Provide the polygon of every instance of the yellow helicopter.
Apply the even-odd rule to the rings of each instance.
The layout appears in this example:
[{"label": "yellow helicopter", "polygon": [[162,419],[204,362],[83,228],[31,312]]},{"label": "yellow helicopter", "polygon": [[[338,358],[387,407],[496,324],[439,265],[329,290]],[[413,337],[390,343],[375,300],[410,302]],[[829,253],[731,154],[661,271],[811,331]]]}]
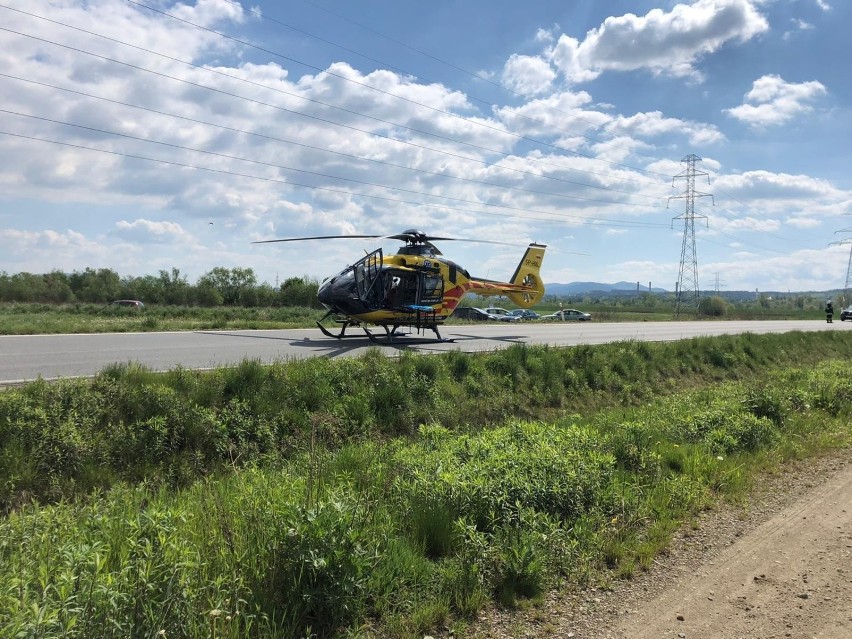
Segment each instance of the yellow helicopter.
[{"label": "yellow helicopter", "polygon": [[[335,275],[324,280],[318,290],[317,299],[328,311],[316,324],[326,336],[338,339],[344,338],[348,327],[361,327],[371,340],[377,340],[365,325],[383,326],[388,342],[404,333],[396,333],[401,328],[415,329],[419,333],[426,329],[432,330],[439,341],[446,341],[440,335],[439,328],[454,312],[464,295],[470,292],[485,296],[506,296],[520,308],[530,308],[543,297],[545,290],[539,273],[547,245],[533,243],[529,244],[510,281],[505,282],[473,277],[461,266],[445,258],[432,241],[458,241],[508,244],[500,242],[431,236],[414,228],[395,235],[366,235],[322,236],[266,240],[253,243],[268,243],[349,238],[381,238],[396,239],[405,243],[395,254],[385,256],[380,247]],[[331,317],[341,328],[335,335],[323,326],[322,322]]]}]

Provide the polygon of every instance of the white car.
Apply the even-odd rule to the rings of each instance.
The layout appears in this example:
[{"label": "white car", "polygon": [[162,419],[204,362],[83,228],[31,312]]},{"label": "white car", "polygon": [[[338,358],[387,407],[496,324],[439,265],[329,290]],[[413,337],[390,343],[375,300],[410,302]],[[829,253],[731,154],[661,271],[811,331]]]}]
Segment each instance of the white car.
[{"label": "white car", "polygon": [[592,318],[590,314],[574,309],[563,309],[553,314],[542,316],[540,320],[573,321],[590,321]]},{"label": "white car", "polygon": [[490,315],[501,321],[512,322],[521,320],[520,318],[512,314],[507,310],[502,308],[496,307],[487,307],[489,308],[481,309]]}]

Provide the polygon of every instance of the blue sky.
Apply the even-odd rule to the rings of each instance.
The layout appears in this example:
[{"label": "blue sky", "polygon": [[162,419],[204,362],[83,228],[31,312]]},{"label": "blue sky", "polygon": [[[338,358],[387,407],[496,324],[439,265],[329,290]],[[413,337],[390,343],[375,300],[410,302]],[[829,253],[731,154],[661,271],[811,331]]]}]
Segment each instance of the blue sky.
[{"label": "blue sky", "polygon": [[[636,281],[673,290],[678,277],[685,198],[684,157],[698,155],[696,190],[714,196],[696,198],[696,243],[701,290],[825,290],[845,286],[852,234],[852,84],[848,79],[852,6],[839,0],[558,1],[464,0],[338,2],[327,0],[245,3],[227,0],[2,0],[0,9],[0,273],[111,268],[123,276],[153,274],[176,267],[192,281],[216,266],[253,268],[262,282],[306,275],[322,279],[379,245],[391,251],[395,240],[357,240],[257,245],[252,241],[313,235],[392,234],[413,227],[434,235],[549,245],[542,273],[545,282]],[[454,241],[439,248],[479,277],[509,278],[522,248]]]}]

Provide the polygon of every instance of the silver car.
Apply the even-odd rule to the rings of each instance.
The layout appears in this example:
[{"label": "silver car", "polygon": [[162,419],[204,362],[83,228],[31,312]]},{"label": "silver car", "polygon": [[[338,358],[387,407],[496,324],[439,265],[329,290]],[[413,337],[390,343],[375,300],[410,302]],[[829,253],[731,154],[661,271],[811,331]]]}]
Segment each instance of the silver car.
[{"label": "silver car", "polygon": [[590,314],[574,309],[564,309],[554,313],[554,314],[542,316],[541,320],[560,321],[590,321],[592,318]]}]

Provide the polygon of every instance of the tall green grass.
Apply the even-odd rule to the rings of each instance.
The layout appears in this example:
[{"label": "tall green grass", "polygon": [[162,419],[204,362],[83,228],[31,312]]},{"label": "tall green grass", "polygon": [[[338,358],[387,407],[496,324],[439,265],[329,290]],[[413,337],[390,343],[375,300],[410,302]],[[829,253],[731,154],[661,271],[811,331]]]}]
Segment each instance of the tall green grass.
[{"label": "tall green grass", "polygon": [[266,366],[254,361],[205,373],[178,368],[165,374],[151,372],[137,364],[116,364],[91,380],[41,381],[0,393],[0,513],[33,498],[44,501],[67,499],[120,482],[146,481],[178,488],[219,470],[247,465],[276,466],[310,445],[334,448],[348,442],[413,435],[421,424],[437,424],[454,431],[478,430],[513,418],[551,420],[567,413],[583,413],[612,405],[637,406],[662,394],[717,381],[750,377],[757,370],[851,354],[852,337],[844,333],[822,332],[774,336],[742,335],[654,344],[633,342],[562,349],[519,345],[479,356],[453,352],[437,356],[406,354],[394,361],[374,350],[358,358],[289,361]]},{"label": "tall green grass", "polygon": [[[449,624],[460,636],[467,621],[488,604],[511,606],[562,584],[593,583],[605,569],[625,578],[649,566],[680,524],[724,496],[736,498],[760,467],[826,447],[849,446],[852,381],[846,373],[850,343],[817,335],[698,339],[686,379],[680,377],[682,345],[625,344],[564,350],[527,348],[479,356],[407,357],[392,362],[374,352],[358,360],[295,362],[266,367],[252,362],[205,374],[181,370],[157,376],[136,366],[114,366],[92,382],[39,383],[0,394],[0,469],[6,513],[0,523],[0,637],[305,637],[370,636],[417,637]],[[472,388],[497,394],[482,401],[464,394]],[[402,386],[404,394],[381,392],[389,383]],[[472,421],[478,403],[488,418]]]}]

